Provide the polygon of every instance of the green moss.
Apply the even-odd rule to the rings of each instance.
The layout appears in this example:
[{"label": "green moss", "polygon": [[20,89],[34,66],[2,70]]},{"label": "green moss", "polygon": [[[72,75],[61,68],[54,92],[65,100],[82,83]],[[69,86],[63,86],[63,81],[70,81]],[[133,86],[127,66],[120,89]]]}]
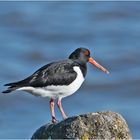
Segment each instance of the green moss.
[{"label": "green moss", "polygon": [[83,140],[88,140],[89,139],[89,135],[86,131],[81,137],[80,139]]},{"label": "green moss", "polygon": [[90,133],[92,132],[86,132],[79,138],[82,140],[87,140],[91,139],[94,140],[94,136],[96,136],[94,134],[96,133],[94,132]]}]

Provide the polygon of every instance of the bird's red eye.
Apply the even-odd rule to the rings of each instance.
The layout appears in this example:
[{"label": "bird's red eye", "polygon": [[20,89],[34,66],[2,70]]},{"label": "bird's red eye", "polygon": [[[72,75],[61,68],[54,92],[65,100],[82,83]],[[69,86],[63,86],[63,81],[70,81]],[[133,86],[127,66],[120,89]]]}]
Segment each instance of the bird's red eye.
[{"label": "bird's red eye", "polygon": [[84,53],[84,54],[88,56],[89,55],[89,51],[85,50]]}]

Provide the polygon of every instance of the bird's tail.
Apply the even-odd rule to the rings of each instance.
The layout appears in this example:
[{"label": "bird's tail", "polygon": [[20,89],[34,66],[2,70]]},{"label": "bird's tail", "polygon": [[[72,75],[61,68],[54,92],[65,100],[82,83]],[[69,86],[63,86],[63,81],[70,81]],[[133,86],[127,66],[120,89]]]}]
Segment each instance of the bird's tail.
[{"label": "bird's tail", "polygon": [[6,89],[8,90],[2,91],[2,93],[9,93],[13,91],[14,91],[19,88],[19,85],[16,83],[9,83],[4,85],[5,86],[10,86]]}]

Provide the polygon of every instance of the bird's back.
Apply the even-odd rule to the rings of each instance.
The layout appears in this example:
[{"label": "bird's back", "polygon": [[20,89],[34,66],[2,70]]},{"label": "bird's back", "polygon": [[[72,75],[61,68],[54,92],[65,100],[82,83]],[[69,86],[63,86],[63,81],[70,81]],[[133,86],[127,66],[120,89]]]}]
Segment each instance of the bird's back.
[{"label": "bird's back", "polygon": [[73,61],[74,60],[66,59],[66,60],[55,62],[48,64],[44,66],[39,69],[34,73],[30,76],[25,79],[20,81],[7,84],[4,86],[10,86],[7,91],[3,91],[3,93],[10,93],[10,92],[22,87],[30,86],[33,87],[45,87],[51,85],[68,85],[75,79],[76,79],[77,74],[72,67],[80,65],[78,63]]}]

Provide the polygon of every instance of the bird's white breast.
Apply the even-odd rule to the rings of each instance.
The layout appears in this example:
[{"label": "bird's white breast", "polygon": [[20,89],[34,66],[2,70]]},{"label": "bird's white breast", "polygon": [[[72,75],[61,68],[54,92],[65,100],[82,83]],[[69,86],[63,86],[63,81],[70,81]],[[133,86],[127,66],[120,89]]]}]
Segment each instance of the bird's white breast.
[{"label": "bird's white breast", "polygon": [[64,85],[60,86],[62,85],[55,86],[57,85],[53,85],[45,87],[38,88],[30,87],[23,87],[18,89],[18,90],[22,90],[32,93],[33,95],[45,97],[54,98],[62,98],[70,95],[77,91],[80,87],[84,80],[83,74],[82,73],[79,67],[78,66],[74,66],[73,68],[76,73],[77,73],[77,77],[76,78],[71,84],[67,85]]}]

